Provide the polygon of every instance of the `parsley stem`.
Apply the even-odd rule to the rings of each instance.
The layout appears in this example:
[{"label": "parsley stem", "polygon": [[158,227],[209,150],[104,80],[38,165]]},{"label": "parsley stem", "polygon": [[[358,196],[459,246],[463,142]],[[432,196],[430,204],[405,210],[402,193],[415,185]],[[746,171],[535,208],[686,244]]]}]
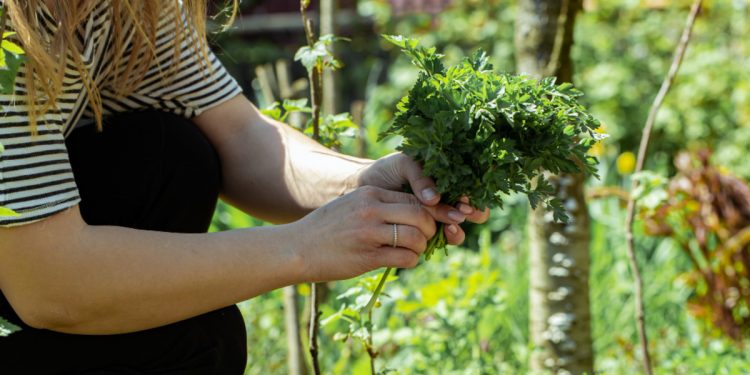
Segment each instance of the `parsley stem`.
[{"label": "parsley stem", "polygon": [[[428,261],[436,249],[442,248],[447,252],[446,246],[447,242],[444,231],[444,223],[438,223],[437,228],[437,233],[428,241],[427,248],[425,252],[425,257]],[[382,275],[374,292],[364,309],[369,315],[377,300],[381,294],[387,279],[393,268],[388,267]]]},{"label": "parsley stem", "polygon": [[393,268],[388,267],[382,275],[376,288],[373,293],[373,294],[365,307],[365,312],[370,313],[382,291],[387,279]]}]

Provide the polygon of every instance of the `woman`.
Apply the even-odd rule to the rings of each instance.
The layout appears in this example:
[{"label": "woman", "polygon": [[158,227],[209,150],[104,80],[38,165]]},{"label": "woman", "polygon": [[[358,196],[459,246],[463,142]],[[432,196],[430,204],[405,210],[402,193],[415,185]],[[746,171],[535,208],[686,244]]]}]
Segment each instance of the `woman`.
[{"label": "woman", "polygon": [[[206,47],[204,11],[202,0],[1,0],[8,12],[7,26],[26,51],[28,59],[17,80],[15,94],[1,97],[0,139],[6,150],[0,157],[0,204],[21,213],[19,217],[0,217],[0,314],[24,329],[0,341],[3,373],[243,373],[246,353],[243,320],[234,304],[277,288],[296,283],[347,279],[380,267],[413,267],[435,229],[434,220],[445,222],[449,243],[460,243],[464,236],[458,224],[466,219],[482,222],[488,216],[464,203],[455,208],[440,204],[432,182],[409,158],[397,153],[376,161],[348,157],[323,148],[287,126],[262,116]],[[249,214],[281,225],[206,234],[218,195]],[[396,191],[405,183],[410,184],[417,197]]]}]

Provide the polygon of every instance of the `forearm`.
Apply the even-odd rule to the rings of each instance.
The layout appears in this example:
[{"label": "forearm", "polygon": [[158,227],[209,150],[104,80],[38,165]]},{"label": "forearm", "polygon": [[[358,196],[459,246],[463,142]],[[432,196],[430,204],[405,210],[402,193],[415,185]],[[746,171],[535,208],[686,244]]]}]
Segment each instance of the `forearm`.
[{"label": "forearm", "polygon": [[343,155],[327,149],[290,127],[261,115],[244,97],[238,97],[194,119],[216,147],[222,162],[223,182],[223,198],[234,205],[255,216],[273,222],[289,222],[297,219],[344,193],[358,187],[357,172],[373,161]]},{"label": "forearm", "polygon": [[[15,235],[3,241],[0,283],[6,296],[20,315],[31,325],[69,333],[92,334],[106,334],[130,332],[168,324],[236,303],[280,287],[304,281],[302,263],[292,250],[299,246],[289,243],[294,239],[285,232],[286,227],[258,228],[211,234],[178,234],[137,230],[118,227],[89,226],[81,221],[64,220],[56,216],[33,226],[33,241],[29,236]],[[57,216],[73,214],[69,212]]]}]

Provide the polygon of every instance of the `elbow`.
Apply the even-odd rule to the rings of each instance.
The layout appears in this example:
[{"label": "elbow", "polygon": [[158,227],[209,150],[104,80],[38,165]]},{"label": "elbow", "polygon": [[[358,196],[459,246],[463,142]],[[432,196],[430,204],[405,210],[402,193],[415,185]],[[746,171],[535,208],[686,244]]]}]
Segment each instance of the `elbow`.
[{"label": "elbow", "polygon": [[90,314],[81,313],[83,310],[74,306],[70,303],[62,302],[45,298],[20,298],[12,300],[9,296],[9,301],[14,310],[23,323],[33,328],[68,333],[76,333],[76,327],[82,326]]}]

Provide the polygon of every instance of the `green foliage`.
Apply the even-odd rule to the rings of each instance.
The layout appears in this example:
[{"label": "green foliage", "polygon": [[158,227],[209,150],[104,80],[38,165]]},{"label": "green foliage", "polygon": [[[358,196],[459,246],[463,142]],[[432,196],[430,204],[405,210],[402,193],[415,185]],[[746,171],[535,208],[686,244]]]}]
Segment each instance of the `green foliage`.
[{"label": "green foliage", "polygon": [[5,31],[5,23],[7,19],[4,6],[0,6],[0,22],[1,26],[0,35],[0,94],[8,95],[13,94],[15,87],[15,81],[17,74],[25,59],[24,50],[17,44],[9,39],[17,33]]},{"label": "green foliage", "polygon": [[[750,46],[747,36],[750,31],[750,1],[719,0],[705,2],[678,76],[657,118],[650,148],[647,168],[673,172],[672,159],[682,149],[710,148],[716,151],[714,159],[743,178],[750,178],[750,163],[746,162],[747,149],[750,145],[750,73],[747,56]],[[575,65],[574,82],[585,92],[587,105],[602,122],[612,137],[608,142],[610,151],[635,151],[651,103],[668,68],[688,11],[690,1],[670,1],[658,9],[645,8],[639,1],[596,1],[596,7],[580,14],[576,19],[575,42],[572,52]]]},{"label": "green foliage", "polygon": [[631,193],[642,210],[653,211],[664,201],[669,197],[665,189],[667,183],[667,179],[661,175],[651,171],[642,171],[632,176],[633,179],[638,181],[639,186]]},{"label": "green foliage", "polygon": [[[516,195],[507,201],[505,210],[494,212],[490,223],[482,227],[477,241],[465,245],[478,248],[477,252],[456,249],[446,261],[399,272],[399,278],[388,285],[388,293],[381,298],[382,306],[374,310],[373,341],[381,362],[401,375],[420,374],[526,374],[530,349],[528,345],[528,241],[525,226],[528,209],[523,197]],[[750,373],[750,350],[705,334],[701,326],[684,307],[693,293],[692,288],[679,276],[692,267],[677,243],[646,238],[639,248],[639,263],[643,265],[644,289],[653,353],[658,374],[725,375]],[[631,345],[638,335],[633,324],[632,290],[622,227],[624,210],[615,198],[591,202],[591,312],[597,371],[604,374],[637,374],[641,369],[637,349]],[[273,292],[240,304],[247,324],[249,358],[247,374],[280,375],[287,373],[282,294]],[[336,333],[349,331],[349,320],[339,319],[322,326],[321,345],[321,362],[327,373],[338,375],[369,373],[369,358],[360,341],[350,338],[342,344],[343,336]],[[363,289],[344,298],[332,299],[321,307],[326,318],[337,313],[343,305],[353,306],[370,292]],[[216,222],[247,225],[248,216],[233,210],[217,212]],[[358,279],[331,284],[331,295],[337,296],[358,285]],[[494,235],[497,227],[512,228],[498,237]]]},{"label": "green foliage", "polygon": [[4,337],[7,336],[12,333],[20,330],[21,329],[17,326],[7,321],[1,317],[0,318],[0,337]]},{"label": "green foliage", "polygon": [[373,360],[379,354],[373,344],[373,332],[375,328],[372,319],[372,309],[367,306],[370,300],[371,295],[386,284],[397,280],[398,276],[389,276],[382,278],[375,276],[368,276],[357,279],[356,284],[337,296],[337,300],[343,301],[338,310],[320,322],[322,327],[341,321],[345,321],[347,329],[336,332],[332,337],[334,341],[341,341],[354,340],[360,343]]},{"label": "green foliage", "polygon": [[308,100],[304,98],[299,100],[285,99],[282,103],[276,102],[272,103],[269,107],[261,110],[261,113],[277,121],[285,122],[291,113],[311,113],[312,109],[307,106]]},{"label": "green foliage", "polygon": [[332,53],[329,47],[336,41],[347,41],[348,39],[329,34],[321,36],[312,46],[304,46],[299,49],[295,55],[294,60],[299,61],[307,70],[311,74],[314,69],[329,69],[336,70],[342,67],[341,63]]},{"label": "green foliage", "polygon": [[[353,131],[359,127],[353,122],[350,113],[338,113],[340,114],[327,115],[321,119],[319,126],[319,137],[318,142],[329,148],[340,149],[342,145],[341,138],[353,136]],[[307,104],[308,100],[304,98],[295,100],[287,99],[281,103],[275,102],[266,109],[261,110],[262,113],[276,120],[284,122],[293,113],[311,114],[312,110]],[[312,136],[313,130],[312,118],[309,118],[303,130],[306,135]]]},{"label": "green foliage", "polygon": [[[528,283],[525,197],[507,198],[504,210],[494,210],[489,223],[478,227],[467,226],[467,249],[480,249],[478,237],[490,248],[490,265],[477,265],[481,253],[455,249],[452,258],[412,270],[402,270],[375,312],[374,342],[382,360],[401,374],[447,374],[478,373],[479,362],[469,344],[478,325],[476,318],[448,319],[434,307],[445,301],[448,312],[460,316],[468,310],[486,311],[480,327],[489,326],[492,338],[481,362],[495,368],[484,373],[528,374]],[[580,99],[613,137],[595,146],[602,181],[589,181],[589,187],[628,187],[630,176],[617,175],[613,159],[623,151],[635,151],[649,106],[667,70],[690,1],[651,2],[594,0],[578,15],[573,48],[574,82],[587,95]],[[337,91],[346,106],[349,98],[365,100],[364,121],[368,157],[379,157],[391,152],[400,142],[398,136],[376,143],[379,134],[391,123],[397,103],[418,77],[418,68],[389,44],[373,41],[372,28],[379,33],[416,36],[445,55],[444,65],[455,65],[481,46],[499,71],[515,71],[513,41],[516,3],[500,0],[455,0],[439,14],[394,14],[389,0],[358,0],[356,11],[374,22],[373,27],[351,28],[353,44],[336,52],[349,68],[340,72]],[[647,167],[666,177],[675,172],[671,162],[677,150],[687,147],[708,146],[716,150],[713,161],[746,178],[750,177],[747,151],[750,144],[750,77],[747,54],[750,49],[750,2],[720,0],[706,3],[678,77],[658,117]],[[682,275],[693,267],[680,245],[669,240],[645,238],[638,242],[637,258],[642,267],[649,330],[656,370],[660,374],[750,374],[750,349],[712,336],[684,307],[697,292]],[[622,230],[624,211],[617,199],[595,199],[588,204],[591,214],[591,312],[597,371],[604,374],[635,374],[641,372],[632,308],[633,292]],[[266,324],[249,327],[249,374],[285,374],[285,339],[278,333],[282,329],[280,293],[273,293],[242,304],[247,322],[265,320]],[[327,325],[321,338],[321,362],[331,374],[369,373],[369,358],[355,339],[344,344],[330,340],[336,332],[348,329],[344,320]],[[471,308],[453,305],[468,289],[465,274],[499,271],[499,277],[486,293],[500,295],[498,299],[476,298]],[[261,42],[243,42],[222,48],[241,61],[271,62],[282,54],[257,53]],[[640,201],[641,209],[664,197],[658,179],[649,178]],[[353,303],[343,299],[322,305],[324,317],[336,313],[342,303]],[[339,295],[357,282],[334,283],[331,295]],[[344,139],[342,150],[351,153],[356,149]],[[645,8],[646,4],[667,4],[659,9]],[[430,298],[449,287],[435,302]],[[636,225],[636,235],[641,237],[642,226]],[[260,1],[243,1],[243,7]],[[237,64],[226,58],[227,66]]]},{"label": "green foliage", "polygon": [[[399,104],[393,124],[383,135],[399,135],[405,139],[398,149],[421,163],[425,174],[434,178],[438,189],[448,204],[456,204],[461,196],[468,196],[478,208],[502,207],[503,197],[515,192],[526,194],[532,207],[544,203],[554,212],[555,220],[567,220],[562,204],[553,198],[553,188],[544,177],[544,173],[584,173],[596,175],[597,159],[586,154],[601,135],[595,131],[600,125],[576,100],[583,94],[567,82],[556,87],[554,77],[538,81],[525,76],[495,73],[485,52],[479,51],[457,65],[446,68],[435,48],[423,48],[417,40],[399,36],[386,36],[387,40],[401,48],[421,70],[418,80]],[[435,247],[430,247],[426,253],[428,259]]]}]

